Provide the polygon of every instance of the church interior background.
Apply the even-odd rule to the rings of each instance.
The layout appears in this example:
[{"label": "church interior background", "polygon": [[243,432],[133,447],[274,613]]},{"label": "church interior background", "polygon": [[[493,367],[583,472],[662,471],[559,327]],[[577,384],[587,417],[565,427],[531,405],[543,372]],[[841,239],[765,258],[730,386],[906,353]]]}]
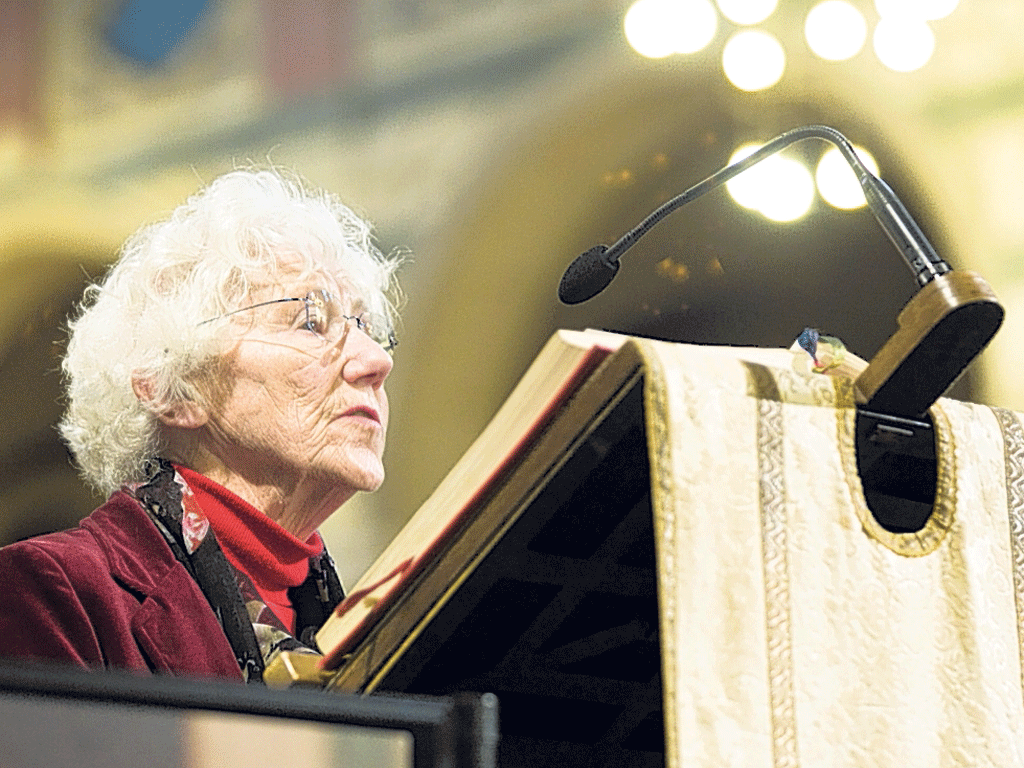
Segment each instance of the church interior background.
[{"label": "church interior background", "polygon": [[[385,488],[348,505],[323,530],[345,581],[353,582],[464,452],[555,328],[597,327],[694,343],[788,347],[806,325],[840,337],[855,354],[868,359],[895,330],[896,315],[916,289],[910,273],[865,208],[836,208],[813,189],[796,215],[753,210],[721,188],[671,215],[625,258],[617,281],[596,300],[572,307],[559,304],[555,289],[563,269],[579,252],[617,238],[663,202],[728,163],[736,150],[804,124],[831,124],[867,152],[952,267],[975,270],[991,284],[1008,311],[1004,327],[954,391],[957,397],[1024,410],[1024,372],[1016,350],[1024,332],[1024,50],[1020,43],[1024,6],[1017,0],[834,0],[848,48],[829,55],[811,41],[819,0],[753,2],[688,0],[196,0],[166,5],[133,0],[0,0],[0,400],[7,437],[0,444],[0,543],[72,525],[99,502],[81,483],[54,429],[61,407],[59,366],[65,321],[88,279],[99,277],[131,231],[166,214],[205,182],[236,165],[272,164],[293,168],[315,185],[329,189],[375,222],[380,248],[411,254],[401,278],[407,296],[390,390],[392,413]],[[735,67],[739,40],[764,53],[751,83]],[[784,154],[813,172],[826,147],[807,141]],[[651,28],[692,32],[686,39],[650,36]],[[701,38],[695,20],[677,15],[692,11],[710,25]]]}]

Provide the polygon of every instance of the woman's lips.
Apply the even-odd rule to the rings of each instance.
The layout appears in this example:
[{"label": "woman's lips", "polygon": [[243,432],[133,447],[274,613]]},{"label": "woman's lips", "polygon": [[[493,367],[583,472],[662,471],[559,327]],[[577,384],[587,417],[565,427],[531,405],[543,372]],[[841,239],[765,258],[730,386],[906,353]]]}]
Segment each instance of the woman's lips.
[{"label": "woman's lips", "polygon": [[341,414],[341,418],[351,417],[368,419],[380,425],[380,416],[376,409],[368,406],[354,406]]}]

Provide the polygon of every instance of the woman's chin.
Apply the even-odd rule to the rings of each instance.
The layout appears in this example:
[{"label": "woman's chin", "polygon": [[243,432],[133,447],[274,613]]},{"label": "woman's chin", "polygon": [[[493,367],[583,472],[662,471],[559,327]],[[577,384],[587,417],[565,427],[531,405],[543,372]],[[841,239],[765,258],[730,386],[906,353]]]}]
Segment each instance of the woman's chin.
[{"label": "woman's chin", "polygon": [[345,467],[338,478],[344,486],[352,490],[362,492],[374,492],[382,485],[385,475],[383,465],[379,459],[372,457],[364,461]]},{"label": "woman's chin", "polygon": [[368,477],[361,487],[357,490],[364,492],[373,492],[379,489],[383,483],[384,479],[384,474],[382,469],[381,472],[372,477]]}]

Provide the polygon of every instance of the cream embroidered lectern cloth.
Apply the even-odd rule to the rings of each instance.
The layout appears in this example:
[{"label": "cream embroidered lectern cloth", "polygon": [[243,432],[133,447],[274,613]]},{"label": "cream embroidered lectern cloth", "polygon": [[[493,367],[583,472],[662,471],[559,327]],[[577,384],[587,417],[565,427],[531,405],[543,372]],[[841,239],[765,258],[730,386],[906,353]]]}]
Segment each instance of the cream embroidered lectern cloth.
[{"label": "cream embroidered lectern cloth", "polygon": [[942,399],[933,409],[938,465],[938,499],[926,528],[914,534],[892,534],[879,526],[866,506],[856,469],[853,395],[850,380],[811,373],[789,352],[755,358],[756,351],[639,341],[647,366],[646,397],[661,600],[667,761],[670,766],[718,768],[1024,766],[1024,688],[1021,638],[1024,631],[1024,428],[1017,413]]}]

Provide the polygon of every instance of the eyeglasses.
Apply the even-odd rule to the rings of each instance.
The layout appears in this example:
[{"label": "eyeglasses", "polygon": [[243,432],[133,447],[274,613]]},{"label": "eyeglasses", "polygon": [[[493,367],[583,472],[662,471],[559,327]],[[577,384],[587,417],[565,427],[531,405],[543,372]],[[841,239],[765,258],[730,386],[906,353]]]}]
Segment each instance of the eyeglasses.
[{"label": "eyeglasses", "polygon": [[338,297],[328,291],[320,289],[312,291],[302,297],[293,297],[276,299],[247,306],[201,322],[200,326],[241,312],[266,306],[288,302],[304,302],[305,319],[301,327],[328,342],[336,342],[344,332],[344,327],[351,322],[360,331],[368,336],[390,354],[398,344],[397,339],[385,317],[372,312],[364,312],[357,315],[346,315],[341,312]]}]

